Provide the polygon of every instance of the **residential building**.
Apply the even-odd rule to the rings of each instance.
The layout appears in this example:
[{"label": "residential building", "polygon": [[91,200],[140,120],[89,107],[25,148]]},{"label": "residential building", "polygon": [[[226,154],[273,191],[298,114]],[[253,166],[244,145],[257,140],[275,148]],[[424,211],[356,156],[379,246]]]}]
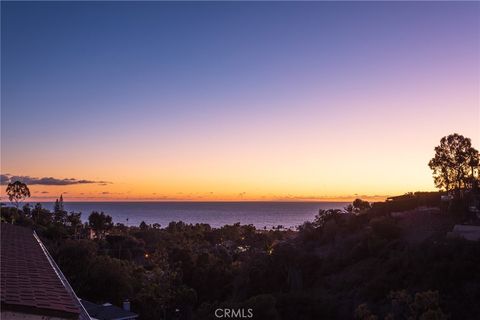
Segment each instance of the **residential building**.
[{"label": "residential building", "polygon": [[80,301],[92,319],[99,320],[130,320],[137,319],[138,315],[130,311],[130,302],[126,300],[123,304],[123,308],[118,307],[109,303],[97,304],[81,299]]}]

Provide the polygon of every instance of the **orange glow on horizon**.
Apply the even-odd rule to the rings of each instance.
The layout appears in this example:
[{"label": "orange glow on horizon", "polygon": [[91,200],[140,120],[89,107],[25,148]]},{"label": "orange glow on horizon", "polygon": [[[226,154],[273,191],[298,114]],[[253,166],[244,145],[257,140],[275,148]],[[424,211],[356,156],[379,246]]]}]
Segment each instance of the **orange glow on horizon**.
[{"label": "orange glow on horizon", "polygon": [[[58,198],[61,194],[66,202],[96,202],[149,201],[196,201],[200,202],[205,201],[217,202],[226,201],[249,201],[308,202],[350,202],[357,198],[359,198],[369,201],[383,201],[390,196],[402,194],[406,192],[393,192],[382,195],[374,194],[332,194],[318,195],[311,193],[305,195],[301,194],[285,193],[271,194],[249,194],[246,192],[229,193],[225,192],[221,193],[209,192],[200,193],[194,192],[156,193],[157,192],[140,193],[105,191],[100,191],[105,188],[111,190],[116,188],[95,185],[95,186],[84,185],[66,186],[51,186],[31,185],[29,188],[32,196],[25,201],[30,202],[51,202]],[[9,202],[4,192],[5,186],[2,185],[1,202]]]}]

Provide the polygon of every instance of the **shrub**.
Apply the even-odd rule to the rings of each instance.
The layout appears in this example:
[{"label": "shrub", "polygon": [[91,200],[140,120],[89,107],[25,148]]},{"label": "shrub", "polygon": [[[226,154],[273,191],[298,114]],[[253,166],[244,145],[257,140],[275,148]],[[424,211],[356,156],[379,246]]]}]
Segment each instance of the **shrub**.
[{"label": "shrub", "polygon": [[371,220],[370,224],[372,228],[374,235],[375,235],[381,238],[389,240],[399,238],[401,231],[400,227],[396,225],[396,219],[389,217],[380,217]]}]

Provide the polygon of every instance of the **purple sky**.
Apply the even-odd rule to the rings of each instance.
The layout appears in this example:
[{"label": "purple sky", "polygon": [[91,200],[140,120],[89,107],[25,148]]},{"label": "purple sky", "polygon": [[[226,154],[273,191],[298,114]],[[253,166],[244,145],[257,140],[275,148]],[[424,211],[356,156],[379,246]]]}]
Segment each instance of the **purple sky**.
[{"label": "purple sky", "polygon": [[349,197],[355,194],[388,195],[409,191],[434,189],[427,163],[442,136],[455,132],[471,137],[475,146],[479,148],[480,2],[237,2],[231,3],[95,2],[2,2],[1,116],[2,174],[112,182],[105,185],[35,186],[35,192],[68,193],[77,198],[100,198],[260,199]]}]

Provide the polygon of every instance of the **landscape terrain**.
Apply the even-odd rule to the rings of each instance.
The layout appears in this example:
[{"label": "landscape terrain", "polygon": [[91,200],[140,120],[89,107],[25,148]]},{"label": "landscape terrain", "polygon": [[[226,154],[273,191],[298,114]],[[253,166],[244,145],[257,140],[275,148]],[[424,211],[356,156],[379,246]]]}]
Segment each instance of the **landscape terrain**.
[{"label": "landscape terrain", "polygon": [[358,199],[343,209],[321,209],[313,221],[307,221],[295,231],[282,229],[260,230],[251,225],[234,224],[212,229],[207,223],[187,224],[173,221],[167,226],[141,224],[128,227],[120,223],[114,224],[110,216],[102,212],[90,212],[88,223],[82,224],[79,213],[65,211],[62,197],[56,200],[54,211],[45,210],[39,203],[34,208],[27,204],[20,210],[18,200],[26,198],[28,187],[18,181],[15,206],[2,207],[2,221],[34,228],[46,243],[49,250],[79,296],[98,303],[110,302],[120,305],[126,298],[131,301],[133,310],[143,319],[215,319],[214,310],[219,308],[252,309],[256,319],[476,319],[480,309],[478,298],[480,294],[480,241],[454,233],[456,225],[479,226],[478,152],[472,147],[468,138],[455,134],[442,139],[430,163],[437,185],[449,191],[409,193],[372,203]]}]

